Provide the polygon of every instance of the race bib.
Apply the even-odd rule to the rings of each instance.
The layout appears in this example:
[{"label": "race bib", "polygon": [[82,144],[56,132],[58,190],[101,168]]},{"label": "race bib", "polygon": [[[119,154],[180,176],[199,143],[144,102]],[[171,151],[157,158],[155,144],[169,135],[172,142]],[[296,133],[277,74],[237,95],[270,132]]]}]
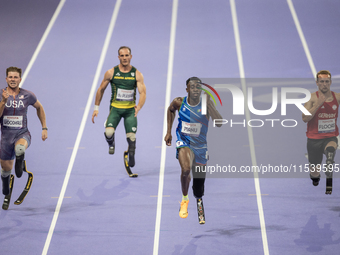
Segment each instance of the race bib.
[{"label": "race bib", "polygon": [[324,119],[320,120],[319,118],[318,123],[318,133],[330,133],[335,131],[336,127],[335,119]]},{"label": "race bib", "polygon": [[23,116],[4,116],[3,119],[3,126],[8,128],[19,129],[23,127]]},{"label": "race bib", "polygon": [[133,101],[134,99],[134,90],[126,90],[118,88],[116,99],[118,101]]},{"label": "race bib", "polygon": [[181,131],[183,134],[195,137],[199,136],[201,131],[201,126],[203,126],[199,123],[189,123],[182,121],[182,127]]}]

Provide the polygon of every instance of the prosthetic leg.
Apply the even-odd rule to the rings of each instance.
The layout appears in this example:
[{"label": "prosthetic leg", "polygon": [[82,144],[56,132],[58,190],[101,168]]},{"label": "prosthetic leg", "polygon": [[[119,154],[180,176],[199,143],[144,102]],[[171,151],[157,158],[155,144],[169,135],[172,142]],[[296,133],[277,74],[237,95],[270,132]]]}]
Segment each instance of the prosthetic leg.
[{"label": "prosthetic leg", "polygon": [[[203,199],[202,198],[204,194],[204,186],[206,173],[202,171],[202,172],[197,173],[195,170],[196,169],[196,165],[194,163],[192,167],[193,177],[193,185],[192,187],[194,195],[196,198],[197,211],[198,215],[199,224],[205,224],[205,215],[203,203]],[[203,165],[199,167],[201,168],[205,167]]]},{"label": "prosthetic leg", "polygon": [[134,158],[136,145],[136,141],[131,142],[130,138],[127,138],[128,143],[129,145],[128,150],[124,152],[124,165],[127,172],[130,177],[138,177],[138,174],[135,173],[135,174],[131,171],[130,167],[133,167],[135,164],[135,160]]},{"label": "prosthetic leg", "polygon": [[4,182],[9,182],[9,191],[7,195],[5,195],[4,201],[2,207],[3,210],[8,210],[8,209],[10,202],[12,192],[13,188],[14,180],[14,174],[13,176],[12,174],[8,176],[4,178],[5,177],[1,177],[3,182],[3,186],[4,184]]},{"label": "prosthetic leg", "polygon": [[27,172],[28,176],[27,182],[24,189],[18,198],[14,203],[14,204],[19,205],[23,202],[31,187],[33,180],[33,176],[32,172],[27,171],[26,162],[25,160],[23,163],[23,171],[26,172]]},{"label": "prosthetic leg", "polygon": [[329,194],[329,196],[332,192],[332,184],[333,170],[333,166],[335,154],[335,148],[331,146],[330,146],[328,147],[327,147],[325,152],[326,156],[326,161],[327,169],[325,173],[326,175],[326,190],[325,194]]}]

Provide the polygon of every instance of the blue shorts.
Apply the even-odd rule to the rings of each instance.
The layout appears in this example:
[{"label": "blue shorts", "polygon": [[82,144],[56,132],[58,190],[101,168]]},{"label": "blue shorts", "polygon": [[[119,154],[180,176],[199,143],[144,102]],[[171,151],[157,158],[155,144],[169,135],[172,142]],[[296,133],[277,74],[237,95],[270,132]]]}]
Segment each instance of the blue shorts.
[{"label": "blue shorts", "polygon": [[18,140],[22,138],[26,140],[29,148],[29,146],[31,142],[31,136],[29,131],[27,130],[26,132],[22,133],[12,132],[7,132],[1,136],[1,140],[0,157],[1,160],[13,160],[15,157],[15,144]]},{"label": "blue shorts", "polygon": [[207,161],[209,158],[208,153],[207,146],[206,146],[202,148],[197,148],[189,144],[182,140],[177,140],[176,143],[176,157],[178,160],[178,152],[180,148],[187,147],[194,153],[195,159],[195,163],[203,165],[206,165]]}]

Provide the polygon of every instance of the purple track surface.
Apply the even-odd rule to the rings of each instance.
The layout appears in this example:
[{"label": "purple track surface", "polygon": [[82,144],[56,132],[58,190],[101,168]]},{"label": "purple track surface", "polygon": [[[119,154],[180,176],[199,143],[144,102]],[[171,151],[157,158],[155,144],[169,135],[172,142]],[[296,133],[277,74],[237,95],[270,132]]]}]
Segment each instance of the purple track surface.
[{"label": "purple track surface", "polygon": [[[181,197],[179,164],[175,157],[175,146],[167,147],[158,249],[154,252],[155,230],[163,132],[164,104],[166,93],[172,8],[172,1],[130,1],[122,0],[97,87],[100,83],[105,71],[118,64],[117,49],[124,44],[132,48],[132,64],[143,73],[147,90],[147,100],[138,117],[136,165],[132,170],[139,174],[139,178],[128,178],[123,165],[123,154],[127,144],[122,121],[116,130],[116,155],[110,156],[104,137],[104,124],[109,108],[110,87],[105,92],[95,124],[91,122],[93,102],[86,122],[65,194],[46,254],[159,254],[163,255],[244,254],[268,255],[299,254],[340,254],[340,180],[334,177],[332,195],[326,197],[324,175],[318,187],[313,187],[307,173],[305,178],[259,178],[268,252],[264,248],[254,178],[207,178],[204,200],[206,225],[198,225],[195,201],[190,187],[189,215],[187,219],[179,219],[178,212]],[[34,92],[46,110],[49,139],[41,142],[41,125],[32,107],[29,112],[29,126],[32,136],[32,143],[26,154],[27,168],[34,173],[33,185],[25,201],[19,206],[13,204],[26,182],[26,176],[15,180],[12,201],[8,211],[0,211],[0,254],[42,254],[44,248],[76,140],[116,1],[66,0],[62,9],[22,87]],[[179,0],[177,18],[171,93],[170,98],[186,96],[185,80],[192,76],[208,78],[240,78],[230,1]],[[313,75],[286,0],[242,0],[235,2],[246,78],[310,78],[313,83]],[[55,0],[1,0],[0,5],[0,50],[2,58],[0,65],[0,79],[5,88],[5,68],[14,65],[25,70],[59,2]],[[338,40],[340,36],[340,2],[329,0],[292,0],[316,69],[328,69],[339,79],[340,73]],[[306,165],[306,124],[302,122],[300,111],[292,107],[287,118],[299,120],[295,128],[270,127],[252,128],[257,164],[286,165]],[[227,142],[219,157],[226,157],[230,164],[238,167],[252,165],[247,128],[223,126],[218,132]],[[254,88],[254,97],[258,98],[271,92],[271,87]],[[271,106],[260,100],[257,106],[267,109]],[[270,118],[283,119],[278,109]],[[226,107],[232,107],[231,100],[221,98]],[[314,91],[314,84],[300,86]],[[333,91],[340,92],[340,85],[333,85]],[[175,144],[175,120],[172,136]],[[252,114],[250,118],[260,118]]]}]

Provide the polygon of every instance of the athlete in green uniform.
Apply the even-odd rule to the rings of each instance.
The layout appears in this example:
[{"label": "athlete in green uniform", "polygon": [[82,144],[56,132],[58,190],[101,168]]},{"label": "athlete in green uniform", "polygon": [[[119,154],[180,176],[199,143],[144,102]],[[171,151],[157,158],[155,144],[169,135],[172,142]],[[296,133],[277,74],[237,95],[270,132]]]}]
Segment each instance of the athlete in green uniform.
[{"label": "athlete in green uniform", "polygon": [[[105,73],[104,78],[96,93],[95,104],[92,119],[93,124],[94,122],[94,118],[99,114],[99,106],[105,90],[110,82],[112,90],[112,92],[110,103],[110,113],[106,122],[105,137],[109,145],[109,154],[114,154],[115,146],[114,136],[115,130],[122,118],[124,118],[124,123],[128,145],[128,154],[129,158],[128,163],[131,168],[135,165],[135,161],[134,157],[136,145],[137,117],[138,112],[144,105],[146,98],[146,89],[142,73],[135,68],[130,63],[132,57],[130,48],[126,46],[121,46],[118,51],[118,57],[120,61],[120,64],[109,70]],[[139,95],[139,101],[136,106],[136,88],[138,89]]]}]

